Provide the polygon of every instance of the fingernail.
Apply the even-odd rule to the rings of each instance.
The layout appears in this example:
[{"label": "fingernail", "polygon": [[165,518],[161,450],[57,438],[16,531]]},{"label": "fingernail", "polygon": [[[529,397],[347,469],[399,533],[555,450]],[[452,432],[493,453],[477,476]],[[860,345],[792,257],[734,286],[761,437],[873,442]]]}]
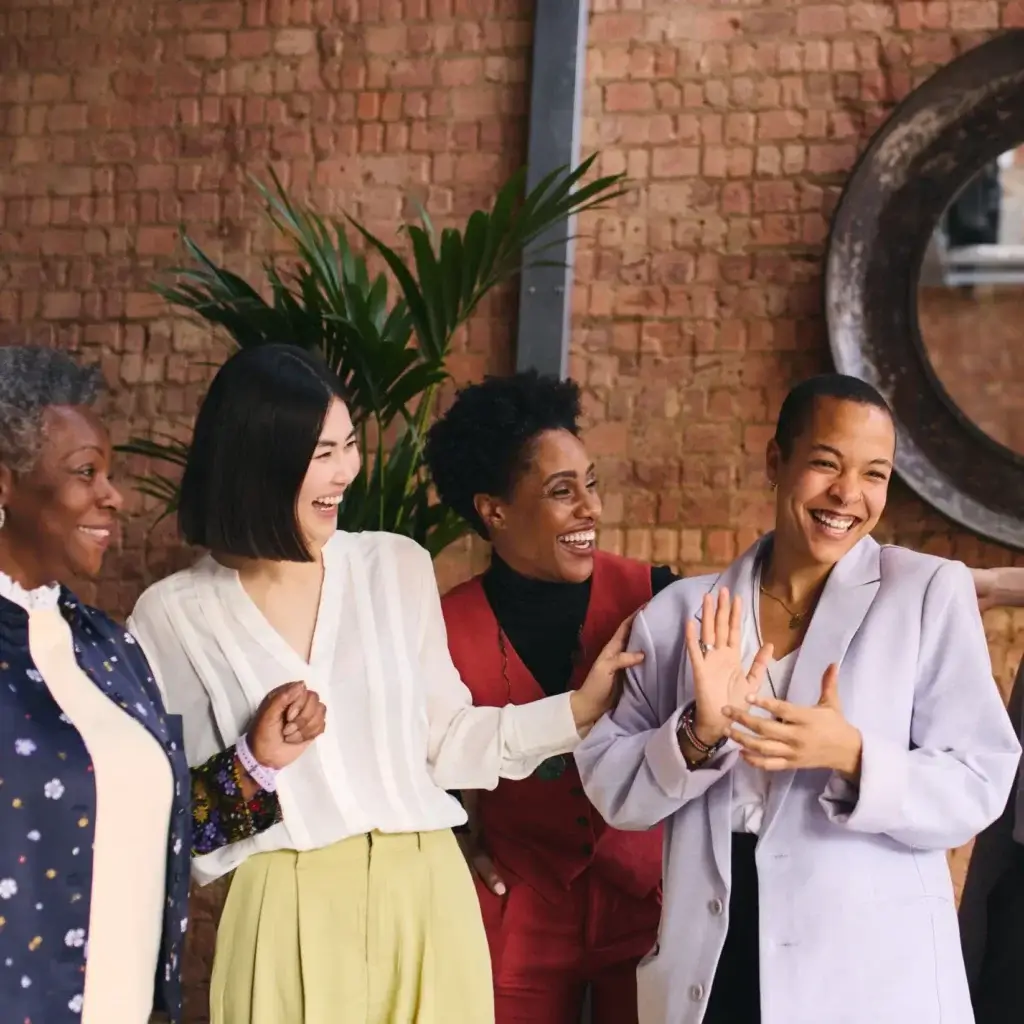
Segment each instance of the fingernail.
[{"label": "fingernail", "polygon": [[745,700],[749,703],[756,703],[757,699],[758,699],[756,694],[747,694]]},{"label": "fingernail", "polygon": [[727,705],[722,708],[722,714],[728,716],[734,714],[734,709],[730,706]]},{"label": "fingernail", "polygon": [[495,885],[495,890],[496,894],[501,895],[505,895],[506,891],[506,886],[500,882]]}]

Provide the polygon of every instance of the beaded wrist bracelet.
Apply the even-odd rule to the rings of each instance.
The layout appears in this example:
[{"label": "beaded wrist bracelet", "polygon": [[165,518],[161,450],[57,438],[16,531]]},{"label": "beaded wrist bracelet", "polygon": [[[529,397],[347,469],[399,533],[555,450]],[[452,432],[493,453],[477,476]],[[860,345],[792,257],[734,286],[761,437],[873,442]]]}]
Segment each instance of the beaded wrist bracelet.
[{"label": "beaded wrist bracelet", "polygon": [[726,738],[722,737],[712,745],[706,744],[697,737],[693,726],[696,706],[695,702],[690,702],[685,708],[680,720],[680,730],[688,743],[701,755],[701,760],[697,763],[702,764],[719,751],[726,742]]},{"label": "beaded wrist bracelet", "polygon": [[242,767],[259,787],[266,792],[275,793],[278,770],[260,764],[253,755],[249,747],[246,736],[243,734],[238,737],[235,747],[235,752]]}]

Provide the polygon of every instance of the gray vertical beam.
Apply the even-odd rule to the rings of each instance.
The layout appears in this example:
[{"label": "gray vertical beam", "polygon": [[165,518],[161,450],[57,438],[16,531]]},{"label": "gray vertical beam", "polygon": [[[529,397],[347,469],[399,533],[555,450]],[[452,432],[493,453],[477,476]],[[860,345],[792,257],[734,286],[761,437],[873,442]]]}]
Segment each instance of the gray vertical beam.
[{"label": "gray vertical beam", "polygon": [[[527,177],[527,189],[531,189],[546,175],[560,166],[579,164],[580,137],[589,5],[588,0],[536,0],[533,43]],[[537,247],[556,243],[544,251],[542,259],[563,265],[526,268],[521,278],[516,354],[516,370],[534,369],[564,379],[568,370],[574,244],[571,238],[576,226],[571,222],[538,239]]]}]

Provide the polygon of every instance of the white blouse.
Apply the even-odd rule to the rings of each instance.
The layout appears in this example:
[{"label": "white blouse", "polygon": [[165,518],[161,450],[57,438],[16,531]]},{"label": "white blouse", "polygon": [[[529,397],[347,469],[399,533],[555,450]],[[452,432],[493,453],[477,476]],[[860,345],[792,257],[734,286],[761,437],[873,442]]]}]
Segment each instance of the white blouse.
[{"label": "white blouse", "polygon": [[425,550],[407,538],[388,533],[336,533],[323,549],[324,579],[308,664],[269,624],[242,586],[237,574],[208,557],[147,589],[127,623],[142,645],[171,713],[183,716],[186,753],[193,766],[232,744],[246,730],[260,702],[273,687],[303,679],[327,706],[327,729],[302,756],[277,776],[283,820],[262,834],[192,860],[195,879],[204,884],[230,871],[254,853],[281,849],[314,850],[359,833],[429,831],[464,823],[465,811],[446,790],[496,787],[499,777],[525,778],[547,757],[572,751],[579,741],[567,693],[520,706],[476,707],[452,663],[431,559]]},{"label": "white blouse", "polygon": [[[754,767],[739,758],[732,769],[732,831],[759,835],[771,786],[772,776],[764,770]],[[751,594],[744,604],[741,634],[741,656],[747,672],[761,645],[757,617],[758,613],[761,573],[759,567],[754,573]],[[799,651],[798,647],[781,659],[771,661],[759,690],[759,696],[787,700],[790,682]],[[748,709],[753,716],[771,717],[764,709],[753,707]]]}]

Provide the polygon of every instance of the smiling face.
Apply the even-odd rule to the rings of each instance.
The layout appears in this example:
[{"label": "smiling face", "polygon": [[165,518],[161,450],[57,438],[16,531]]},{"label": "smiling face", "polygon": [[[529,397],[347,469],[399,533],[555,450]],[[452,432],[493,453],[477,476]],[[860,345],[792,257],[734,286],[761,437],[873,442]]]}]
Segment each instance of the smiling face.
[{"label": "smiling face", "polygon": [[359,472],[361,459],[349,412],[345,404],[337,398],[332,398],[319,439],[296,500],[296,516],[300,531],[309,547],[319,549],[337,530],[338,507],[347,488]]},{"label": "smiling face", "polygon": [[19,476],[0,466],[0,503],[6,510],[6,525],[0,533],[0,567],[25,587],[34,588],[56,581],[69,583],[75,577],[93,578],[99,574],[107,548],[117,535],[117,515],[123,504],[123,497],[111,482],[111,445],[107,432],[91,409],[83,407],[50,407],[44,416],[44,442],[33,470]]},{"label": "smiling face", "polygon": [[497,553],[513,570],[531,578],[557,582],[583,582],[592,574],[597,525],[602,512],[594,468],[581,441],[569,431],[560,429],[542,432],[532,442],[527,466],[515,481],[509,500],[478,494],[475,503]]},{"label": "smiling face", "polygon": [[885,507],[895,451],[895,429],[888,412],[871,404],[822,396],[816,399],[807,425],[794,440],[791,451],[784,456],[774,439],[768,444],[767,465],[769,479],[777,485],[776,541],[802,560],[829,566],[836,564],[861,538],[873,531]]}]

